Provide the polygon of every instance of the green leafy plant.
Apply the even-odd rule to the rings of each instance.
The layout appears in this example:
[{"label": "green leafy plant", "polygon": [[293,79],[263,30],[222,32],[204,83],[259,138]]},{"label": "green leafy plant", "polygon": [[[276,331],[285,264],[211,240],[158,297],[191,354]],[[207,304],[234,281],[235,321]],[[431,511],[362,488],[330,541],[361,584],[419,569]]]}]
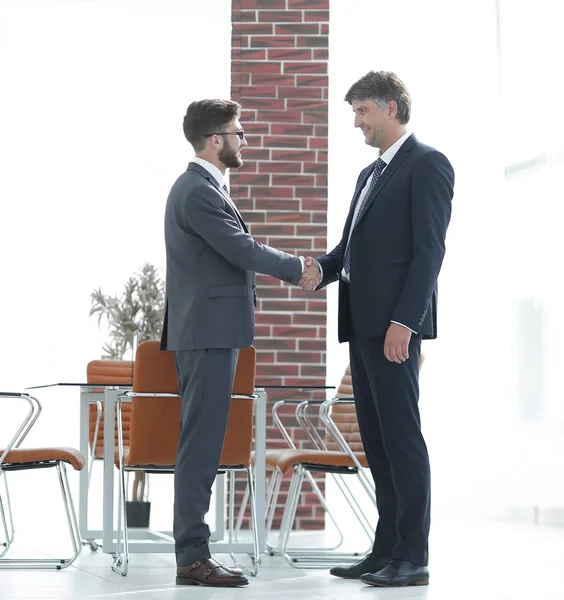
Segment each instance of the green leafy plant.
[{"label": "green leafy plant", "polygon": [[100,288],[94,290],[91,295],[92,304],[89,315],[93,316],[97,315],[99,327],[103,318],[107,319],[110,339],[103,347],[104,354],[102,359],[122,359],[128,350],[133,350],[134,334],[139,331],[139,342],[144,340],[160,338],[162,330],[164,307],[164,282],[157,268],[146,262],[141,269],[128,279],[124,286],[122,297],[106,295]]},{"label": "green leafy plant", "polygon": [[[105,295],[100,288],[96,289],[90,294],[92,302],[89,316],[98,316],[98,326],[103,318],[107,319],[110,339],[103,347],[104,354],[101,359],[121,360],[129,349],[133,351],[134,335],[139,331],[139,342],[150,339],[157,339],[161,336],[163,321],[165,296],[164,289],[164,282],[157,268],[146,262],[141,269],[128,279],[124,286],[122,297]],[[136,471],[132,491],[132,501],[141,503],[144,499],[146,487],[146,473]]]}]

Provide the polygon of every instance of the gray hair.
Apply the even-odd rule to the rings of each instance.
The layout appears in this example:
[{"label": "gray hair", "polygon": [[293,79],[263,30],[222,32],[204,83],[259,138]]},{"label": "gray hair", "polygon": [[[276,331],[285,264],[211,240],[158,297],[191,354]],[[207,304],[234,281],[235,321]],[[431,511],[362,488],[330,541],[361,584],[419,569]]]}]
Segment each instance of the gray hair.
[{"label": "gray hair", "polygon": [[365,100],[373,100],[381,109],[385,108],[388,102],[395,101],[397,106],[397,115],[396,117],[400,124],[406,124],[409,122],[411,110],[411,97],[405,85],[395,73],[388,71],[371,71],[364,76],[352,85],[345,96],[344,100],[350,104],[354,101]]}]

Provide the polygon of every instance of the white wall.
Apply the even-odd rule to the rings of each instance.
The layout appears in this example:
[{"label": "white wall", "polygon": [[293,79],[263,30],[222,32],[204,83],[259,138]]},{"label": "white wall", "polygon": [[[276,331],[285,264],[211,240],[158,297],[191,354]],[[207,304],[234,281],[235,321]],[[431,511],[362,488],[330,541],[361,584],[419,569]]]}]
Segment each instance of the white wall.
[{"label": "white wall", "polygon": [[[396,71],[408,85],[413,97],[411,128],[420,139],[444,151],[455,167],[456,180],[452,219],[447,238],[447,254],[439,281],[439,339],[422,344],[427,358],[421,377],[421,412],[432,463],[434,513],[463,511],[469,514],[532,516],[537,510],[564,509],[564,487],[558,474],[564,469],[563,412],[561,399],[562,331],[561,239],[563,151],[559,107],[564,88],[559,63],[564,43],[555,32],[564,8],[548,0],[533,4],[524,0],[499,1],[500,21],[493,1],[466,2],[399,0],[391,4],[378,0],[355,0],[332,3],[331,28],[330,96],[329,247],[338,242],[358,172],[375,158],[375,151],[365,146],[361,134],[353,128],[352,110],[342,99],[349,86],[370,69]],[[329,294],[328,373],[342,373],[348,361],[347,348],[336,343],[336,291]],[[547,165],[529,174],[505,180],[504,167],[546,152]],[[535,406],[541,406],[538,422],[521,422]]]},{"label": "white wall", "polygon": [[[98,0],[91,2],[4,0],[0,4],[0,165],[0,221],[1,291],[0,390],[59,381],[84,381],[87,361],[100,357],[106,331],[99,331],[95,320],[88,317],[91,290],[100,286],[107,293],[120,293],[127,278],[147,260],[164,268],[163,213],[168,192],[175,179],[185,169],[192,152],[182,133],[182,119],[189,102],[204,97],[230,97],[230,0]],[[36,392],[45,409],[30,438],[30,443],[78,445],[78,390]],[[9,426],[0,406],[0,446],[7,441]]]},{"label": "white wall", "polygon": [[[503,235],[506,208],[501,200],[503,168],[499,148],[501,134],[498,127],[500,107],[496,35],[495,4],[488,0],[466,3],[432,0],[424,3],[413,0],[399,0],[393,3],[370,0],[332,3],[330,60],[329,247],[338,243],[359,171],[375,158],[375,150],[365,146],[361,133],[353,127],[352,109],[342,100],[349,86],[370,70],[393,70],[403,79],[412,93],[413,109],[410,127],[419,139],[442,150],[452,162],[456,175],[453,215],[447,238],[447,253],[439,282],[439,339],[422,344],[427,358],[421,377],[421,412],[432,461],[435,507],[495,502],[502,492],[495,484],[495,465],[500,468],[499,427],[506,419],[509,402],[511,310],[503,265],[508,258]],[[328,373],[342,373],[348,361],[347,348],[336,343],[336,289],[331,290],[329,302]]]},{"label": "white wall", "polygon": [[0,99],[0,160],[3,172],[0,182],[0,249],[3,280],[1,306],[4,324],[0,350],[0,388],[23,386],[59,380],[83,380],[87,361],[100,355],[105,333],[99,334],[95,320],[88,317],[91,291],[100,285],[107,293],[121,292],[124,281],[147,260],[164,268],[163,212],[168,190],[189,160],[192,151],[182,134],[182,118],[189,102],[204,96],[230,96],[230,0],[205,3],[181,0],[111,0],[79,3],[14,1],[0,3],[0,75],[3,90]]}]

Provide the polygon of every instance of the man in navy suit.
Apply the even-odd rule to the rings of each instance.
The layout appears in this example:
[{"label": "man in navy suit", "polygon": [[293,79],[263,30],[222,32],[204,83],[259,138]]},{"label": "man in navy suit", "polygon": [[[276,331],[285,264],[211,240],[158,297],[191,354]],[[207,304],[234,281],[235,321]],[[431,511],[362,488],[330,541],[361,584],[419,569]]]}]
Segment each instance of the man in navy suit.
[{"label": "man in navy suit", "polygon": [[[359,578],[365,583],[377,586],[428,585],[428,538],[430,523],[430,472],[427,448],[421,431],[419,410],[418,363],[422,339],[435,338],[437,334],[437,280],[445,252],[445,237],[451,214],[454,180],[454,171],[447,158],[435,149],[419,142],[406,127],[410,117],[411,98],[404,84],[393,72],[371,72],[352,85],[344,98],[353,108],[355,127],[361,129],[367,144],[379,150],[379,158],[360,173],[341,241],[329,254],[316,259],[322,278],[321,287],[339,280],[339,342],[349,342],[353,386],[360,430],[368,462],[375,481],[379,517],[372,553],[352,566],[332,568],[331,574],[347,578]],[[309,256],[305,264],[316,264]]]}]

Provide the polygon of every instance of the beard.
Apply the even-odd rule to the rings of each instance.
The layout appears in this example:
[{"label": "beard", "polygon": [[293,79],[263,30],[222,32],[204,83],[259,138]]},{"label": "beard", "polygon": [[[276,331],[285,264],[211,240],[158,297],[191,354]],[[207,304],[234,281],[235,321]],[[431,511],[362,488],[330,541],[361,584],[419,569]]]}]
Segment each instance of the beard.
[{"label": "beard", "polygon": [[240,168],[243,164],[243,160],[239,157],[237,152],[226,143],[225,143],[223,147],[218,154],[218,159],[224,164],[226,168]]}]

